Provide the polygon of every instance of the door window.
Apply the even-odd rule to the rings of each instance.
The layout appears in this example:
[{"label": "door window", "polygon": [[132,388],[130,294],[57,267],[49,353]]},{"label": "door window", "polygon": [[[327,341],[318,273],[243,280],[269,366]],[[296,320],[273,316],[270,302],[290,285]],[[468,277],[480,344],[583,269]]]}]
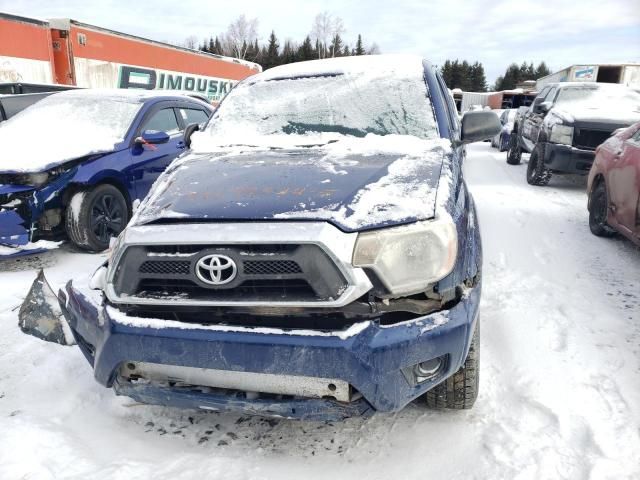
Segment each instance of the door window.
[{"label": "door window", "polygon": [[555,88],[551,88],[544,98],[544,101],[547,102],[553,102],[555,96],[557,91],[557,88],[553,87]]},{"label": "door window", "polygon": [[180,128],[173,108],[165,108],[154,113],[145,123],[143,127],[143,131],[149,130],[162,131],[171,135],[180,131]]},{"label": "door window", "polygon": [[185,125],[187,125],[195,123],[201,125],[207,122],[209,117],[203,110],[195,109],[184,108],[180,108],[179,110],[182,117]]}]

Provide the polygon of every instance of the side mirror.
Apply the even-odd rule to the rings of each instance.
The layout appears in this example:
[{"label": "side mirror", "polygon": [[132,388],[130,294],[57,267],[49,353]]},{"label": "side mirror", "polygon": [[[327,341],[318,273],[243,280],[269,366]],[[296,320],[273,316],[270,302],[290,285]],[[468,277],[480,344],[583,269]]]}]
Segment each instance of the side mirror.
[{"label": "side mirror", "polygon": [[461,124],[461,143],[464,144],[488,140],[501,132],[501,124],[497,115],[491,111],[470,111],[463,115]]},{"label": "side mirror", "polygon": [[193,123],[188,125],[185,129],[184,133],[184,137],[183,141],[187,149],[191,147],[191,137],[193,133],[200,130],[200,126],[196,123]]},{"label": "side mirror", "polygon": [[161,144],[166,143],[170,140],[170,136],[166,132],[153,130],[145,130],[140,137],[135,138],[135,143],[140,144]]},{"label": "side mirror", "polygon": [[538,114],[545,114],[550,110],[552,106],[552,102],[541,102],[535,106],[534,112]]}]

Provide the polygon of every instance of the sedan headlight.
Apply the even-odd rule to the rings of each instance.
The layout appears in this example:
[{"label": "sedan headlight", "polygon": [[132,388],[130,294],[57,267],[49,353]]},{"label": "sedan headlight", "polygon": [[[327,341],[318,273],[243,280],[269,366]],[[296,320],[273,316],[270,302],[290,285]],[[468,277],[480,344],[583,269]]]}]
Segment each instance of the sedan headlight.
[{"label": "sedan headlight", "polygon": [[20,174],[16,179],[16,183],[24,185],[32,186],[38,188],[46,184],[49,180],[50,176],[49,172],[41,172],[37,173],[30,173]]},{"label": "sedan headlight", "polygon": [[457,257],[457,234],[455,225],[450,217],[430,221],[418,222],[410,225],[360,233],[356,242],[352,264],[357,267],[369,268],[375,272],[382,283],[394,295],[408,295],[426,290],[427,286],[442,279],[452,271]]},{"label": "sedan headlight", "polygon": [[574,127],[564,125],[560,124],[557,124],[552,126],[550,138],[550,141],[554,143],[561,144],[571,145],[573,137]]}]

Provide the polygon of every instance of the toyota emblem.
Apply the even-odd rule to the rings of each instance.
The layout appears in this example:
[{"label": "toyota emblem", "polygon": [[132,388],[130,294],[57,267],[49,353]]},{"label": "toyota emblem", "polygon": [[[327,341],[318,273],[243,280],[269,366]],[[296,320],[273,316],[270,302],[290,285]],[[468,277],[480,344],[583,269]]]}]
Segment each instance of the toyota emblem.
[{"label": "toyota emblem", "polygon": [[195,269],[197,277],[203,282],[209,285],[224,285],[234,280],[237,274],[237,266],[233,259],[225,255],[211,254],[202,257],[197,261]]}]

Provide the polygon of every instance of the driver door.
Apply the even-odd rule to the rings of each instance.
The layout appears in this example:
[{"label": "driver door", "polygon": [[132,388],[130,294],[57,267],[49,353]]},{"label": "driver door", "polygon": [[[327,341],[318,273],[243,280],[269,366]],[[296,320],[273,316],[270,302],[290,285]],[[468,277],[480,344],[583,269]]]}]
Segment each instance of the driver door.
[{"label": "driver door", "polygon": [[[530,138],[533,142],[537,144],[540,139],[539,137],[542,129],[542,124],[547,113],[545,111],[540,113],[534,113],[531,118],[530,131]],[[553,86],[547,93],[541,102],[553,102],[555,98],[557,92],[557,88]]]},{"label": "driver door", "polygon": [[153,130],[166,132],[171,137],[167,143],[151,145],[145,144],[134,144],[131,149],[132,169],[137,199],[144,198],[157,178],[169,165],[173,160],[185,150],[183,138],[183,123],[179,121],[177,107],[167,103],[154,106],[144,117],[137,131],[136,137],[141,135],[145,130]]}]

